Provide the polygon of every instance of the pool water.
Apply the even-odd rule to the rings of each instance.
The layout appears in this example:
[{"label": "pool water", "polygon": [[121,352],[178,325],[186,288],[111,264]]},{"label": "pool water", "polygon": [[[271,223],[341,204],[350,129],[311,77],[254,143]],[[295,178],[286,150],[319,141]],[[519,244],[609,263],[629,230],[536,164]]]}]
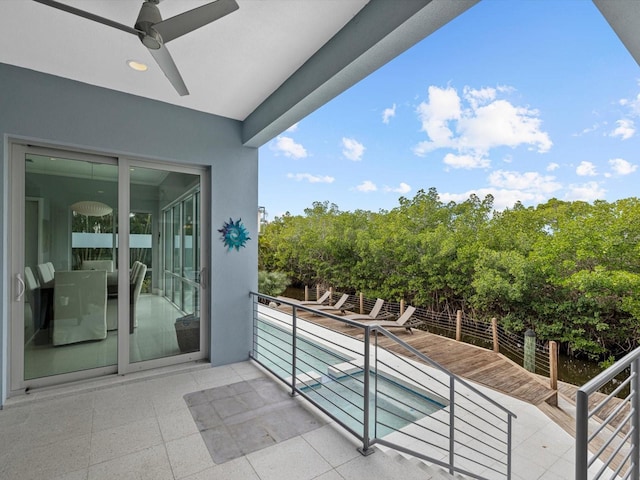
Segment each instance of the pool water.
[{"label": "pool water", "polygon": [[[317,372],[322,377],[307,386],[299,384],[304,394],[353,430],[362,433],[364,421],[363,403],[364,377],[363,372],[343,376],[338,379],[328,376],[329,367],[353,360],[298,334],[297,341],[297,357],[296,370],[298,375],[307,372]],[[372,374],[370,383],[372,393],[377,380],[378,396],[370,396],[370,436],[382,437],[445,407],[431,398],[401,384],[392,377]],[[255,331],[254,344],[254,357],[282,378],[291,378],[291,363],[292,355],[291,332],[265,321],[258,321]]]},{"label": "pool water", "polygon": [[[377,396],[373,395],[376,378],[376,374],[372,372],[370,382],[371,388],[369,421],[370,436],[380,438],[443,408],[445,406],[430,398],[404,386],[393,380],[383,375],[377,375]],[[363,399],[364,382],[364,372],[322,382],[322,387],[306,388],[305,393],[356,432],[361,432],[364,424]]]},{"label": "pool water", "polygon": [[[278,375],[287,378],[292,376],[292,340],[290,332],[263,321],[259,321],[256,330],[256,338],[254,338],[254,354],[257,360],[261,361]],[[329,367],[349,361],[350,359],[326,347],[318,345],[298,334],[296,341],[297,349],[296,369],[298,374],[313,371],[322,374],[327,372]]]}]

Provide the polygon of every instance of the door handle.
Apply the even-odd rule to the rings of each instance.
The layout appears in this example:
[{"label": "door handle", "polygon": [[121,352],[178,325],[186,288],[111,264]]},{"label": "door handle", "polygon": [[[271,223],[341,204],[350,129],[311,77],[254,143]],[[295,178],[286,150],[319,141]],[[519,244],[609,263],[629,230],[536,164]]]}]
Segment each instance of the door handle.
[{"label": "door handle", "polygon": [[200,270],[199,275],[201,288],[205,289],[207,288],[206,279],[206,271],[207,273],[206,267],[204,267]]},{"label": "door handle", "polygon": [[21,301],[24,295],[26,289],[26,285],[20,273],[16,274],[16,276],[18,283],[18,292],[16,297],[16,301]]}]

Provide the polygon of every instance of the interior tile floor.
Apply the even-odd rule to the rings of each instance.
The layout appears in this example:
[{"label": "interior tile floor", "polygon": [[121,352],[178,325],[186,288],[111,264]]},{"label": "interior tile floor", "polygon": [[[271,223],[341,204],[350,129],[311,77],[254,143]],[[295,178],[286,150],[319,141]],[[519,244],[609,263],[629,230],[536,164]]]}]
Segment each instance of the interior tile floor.
[{"label": "interior tile floor", "polygon": [[[117,340],[118,330],[107,331],[107,339],[54,346],[46,339],[50,332],[46,331],[39,332],[39,342],[35,341],[35,337],[25,345],[25,378],[30,379],[87,369],[117,365]],[[141,294],[136,307],[137,325],[130,337],[130,357],[132,362],[137,362],[181,354],[176,336],[175,320],[185,314],[161,295]],[[117,304],[110,301],[107,306],[107,315],[117,319],[117,313],[111,309],[117,309]]]},{"label": "interior tile floor", "polygon": [[[58,388],[35,391],[30,394],[9,399],[0,414],[0,478],[7,480],[52,479],[66,480],[127,479],[171,480],[177,479],[272,480],[349,480],[382,479],[425,480],[445,477],[430,475],[410,461],[400,460],[397,454],[379,451],[364,458],[357,450],[358,442],[323,415],[313,410],[299,397],[287,398],[285,386],[274,380],[253,362],[248,361],[220,367],[193,364],[118,377],[112,377]],[[229,459],[223,455],[215,461],[209,450],[217,446],[201,434],[202,421],[218,421],[211,418],[194,418],[190,409],[203,401],[203,395],[212,398],[224,391],[227,385],[241,396],[243,388],[264,389],[265,395],[277,395],[277,402],[288,402],[289,409],[309,409],[312,429],[284,435],[278,442],[266,442],[263,448]],[[491,394],[519,416],[514,422],[513,453],[513,478],[517,480],[573,479],[574,439],[533,406],[493,392]],[[269,418],[269,413],[262,404],[254,407],[263,410],[261,418]],[[225,444],[223,437],[216,439],[219,447]],[[280,417],[283,423],[295,417]]]}]

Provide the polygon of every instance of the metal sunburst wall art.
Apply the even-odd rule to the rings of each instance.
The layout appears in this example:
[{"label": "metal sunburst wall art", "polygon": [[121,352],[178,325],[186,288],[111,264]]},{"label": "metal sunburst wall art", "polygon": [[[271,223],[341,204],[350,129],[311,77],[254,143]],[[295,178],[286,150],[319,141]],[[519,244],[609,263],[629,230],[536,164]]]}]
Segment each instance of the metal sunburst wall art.
[{"label": "metal sunburst wall art", "polygon": [[230,217],[229,222],[224,223],[222,228],[217,231],[221,233],[220,240],[223,242],[228,251],[235,249],[239,251],[240,247],[245,247],[246,242],[251,239],[248,234],[248,232],[239,218],[235,223]]}]

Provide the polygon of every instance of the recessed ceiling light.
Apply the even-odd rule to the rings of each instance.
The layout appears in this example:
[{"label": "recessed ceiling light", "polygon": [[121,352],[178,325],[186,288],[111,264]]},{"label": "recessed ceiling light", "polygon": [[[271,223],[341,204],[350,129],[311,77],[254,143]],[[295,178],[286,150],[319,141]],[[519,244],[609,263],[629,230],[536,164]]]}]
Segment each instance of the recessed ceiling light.
[{"label": "recessed ceiling light", "polygon": [[145,71],[149,68],[146,64],[139,62],[135,60],[127,60],[127,65],[131,68],[137,71]]}]

